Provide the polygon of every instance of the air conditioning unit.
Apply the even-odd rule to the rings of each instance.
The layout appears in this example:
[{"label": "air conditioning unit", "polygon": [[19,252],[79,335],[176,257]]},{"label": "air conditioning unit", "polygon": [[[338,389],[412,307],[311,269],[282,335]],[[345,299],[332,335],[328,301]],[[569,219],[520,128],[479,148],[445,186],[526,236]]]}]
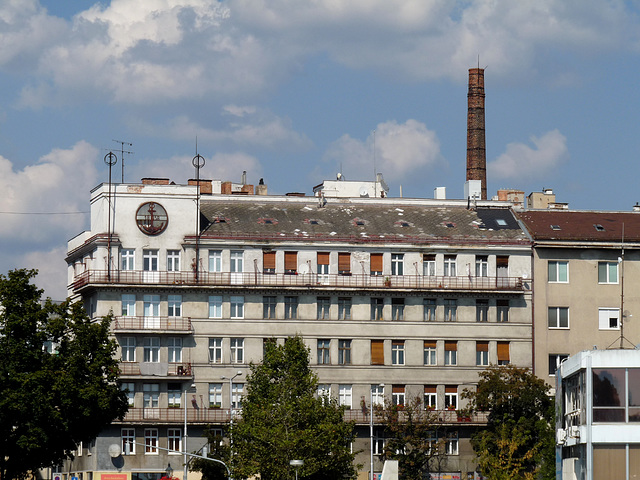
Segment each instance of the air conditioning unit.
[{"label": "air conditioning unit", "polygon": [[564,445],[564,444],[566,440],[567,432],[563,429],[558,429],[556,433],[556,443],[559,445]]},{"label": "air conditioning unit", "polygon": [[569,436],[573,438],[580,438],[580,431],[578,426],[571,426],[569,430]]}]

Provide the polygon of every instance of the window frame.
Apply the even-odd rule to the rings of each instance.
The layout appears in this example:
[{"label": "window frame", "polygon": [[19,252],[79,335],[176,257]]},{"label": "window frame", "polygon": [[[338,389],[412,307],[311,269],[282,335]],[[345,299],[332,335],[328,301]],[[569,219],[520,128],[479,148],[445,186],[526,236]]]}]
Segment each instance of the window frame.
[{"label": "window frame", "polygon": [[211,273],[222,273],[222,250],[208,250],[208,271]]},{"label": "window frame", "polygon": [[437,299],[431,298],[423,298],[423,321],[432,322],[437,321]]},{"label": "window frame", "polygon": [[121,271],[135,271],[135,249],[127,248],[122,248],[120,253],[121,261]]},{"label": "window frame", "polygon": [[168,454],[173,455],[181,454],[182,450],[181,448],[182,438],[182,428],[168,427],[167,430],[167,447],[169,451]]},{"label": "window frame", "polygon": [[145,455],[159,455],[158,443],[159,439],[158,430],[159,429],[150,427],[144,427],[144,433]]},{"label": "window frame", "polygon": [[[598,261],[598,284],[619,284],[619,266],[618,262]],[[611,267],[615,265],[615,279],[611,279]]]},{"label": "window frame", "polygon": [[404,321],[405,302],[405,298],[391,298],[392,321]]},{"label": "window frame", "polygon": [[212,318],[219,319],[223,318],[222,308],[223,300],[222,295],[210,295],[208,298],[208,310],[209,308],[208,318]]},{"label": "window frame", "polygon": [[183,341],[182,337],[171,336],[173,337],[167,337],[168,360],[169,363],[182,363],[182,359]]},{"label": "window frame", "polygon": [[489,312],[489,303],[488,299],[476,299],[476,322],[480,323],[484,323],[488,322]]},{"label": "window frame", "polygon": [[126,427],[121,429],[121,449],[122,455],[136,455],[136,439],[135,428]]},{"label": "window frame", "polygon": [[331,357],[330,353],[331,339],[317,339],[317,365],[331,365]]},{"label": "window frame", "polygon": [[338,339],[338,365],[351,365],[351,357],[352,339]]},{"label": "window frame", "polygon": [[167,271],[178,272],[180,271],[180,264],[181,250],[169,249],[166,252],[167,255],[166,260],[167,263],[166,266]]},{"label": "window frame", "polygon": [[178,317],[182,317],[182,295],[175,295],[171,294],[167,296],[168,313],[168,317],[172,317],[176,318]]},{"label": "window frame", "polygon": [[284,296],[284,320],[294,320],[298,318],[298,314],[299,300],[298,296],[294,296],[288,295],[290,296]]},{"label": "window frame", "polygon": [[384,311],[384,297],[370,297],[371,311],[370,321],[383,321],[384,319],[383,311]]},{"label": "window frame", "polygon": [[125,336],[120,338],[119,342],[121,350],[121,362],[136,362],[136,353],[137,341],[136,337],[132,336]]},{"label": "window frame", "polygon": [[[620,309],[612,307],[598,307],[598,330],[604,330],[615,331],[620,330],[620,321],[621,323]],[[611,321],[614,317],[616,319],[616,323],[615,327],[611,327]],[[615,313],[615,316],[612,316],[612,313]]]},{"label": "window frame", "polygon": [[353,393],[352,384],[339,384],[338,397],[338,403],[340,406],[344,406],[348,409],[352,408]]},{"label": "window frame", "polygon": [[435,341],[425,340],[423,343],[423,365],[428,366],[437,366],[437,342]]},{"label": "window frame", "polygon": [[435,254],[423,254],[423,276],[432,277],[436,276],[436,258]]},{"label": "window frame", "polygon": [[475,260],[475,277],[488,277],[488,255],[476,255]]},{"label": "window frame", "polygon": [[147,271],[147,272],[151,271],[156,272],[154,271],[159,271],[159,249],[143,249],[143,271]]},{"label": "window frame", "polygon": [[457,322],[457,299],[443,299],[444,313],[444,322]]},{"label": "window frame", "polygon": [[443,269],[443,277],[457,277],[457,255],[445,255],[443,263],[444,268]]},{"label": "window frame", "polygon": [[498,299],[496,301],[497,323],[509,323],[510,305],[510,301],[507,299]]},{"label": "window frame", "polygon": [[[569,283],[569,261],[565,260],[548,260],[548,283]],[[561,276],[565,276],[566,278],[562,280]],[[565,267],[564,272],[561,267]]]},{"label": "window frame", "polygon": [[325,296],[318,296],[316,299],[317,313],[316,320],[330,320],[331,301],[331,297]]},{"label": "window frame", "polygon": [[223,385],[224,384],[220,383],[213,382],[208,384],[209,408],[222,408],[222,395]]},{"label": "window frame", "polygon": [[489,341],[476,341],[476,366],[484,367],[489,365]]},{"label": "window frame", "polygon": [[444,361],[444,366],[457,366],[457,341],[445,341],[445,345],[444,354],[445,354]]},{"label": "window frame", "polygon": [[244,319],[244,305],[245,301],[244,296],[240,295],[232,295],[229,300],[230,308],[230,319]]},{"label": "window frame", "polygon": [[232,337],[230,340],[230,363],[235,364],[244,364],[244,338],[238,337]]},{"label": "window frame", "polygon": [[338,297],[338,320],[351,320],[352,302],[352,297]]},{"label": "window frame", "polygon": [[405,340],[392,340],[391,345],[391,364],[395,366],[401,366],[405,365]]},{"label": "window frame", "polygon": [[[565,330],[570,329],[570,314],[569,307],[561,306],[548,306],[548,329],[560,329]],[[566,326],[562,326],[562,321],[561,312],[566,312]],[[552,325],[552,311],[556,313],[553,317],[553,321],[554,325]]]},{"label": "window frame", "polygon": [[391,276],[404,276],[404,253],[391,253]]},{"label": "window frame", "polygon": [[143,338],[143,363],[160,363],[160,336],[148,336]]},{"label": "window frame", "polygon": [[276,319],[277,296],[269,295],[263,297],[263,319]]}]

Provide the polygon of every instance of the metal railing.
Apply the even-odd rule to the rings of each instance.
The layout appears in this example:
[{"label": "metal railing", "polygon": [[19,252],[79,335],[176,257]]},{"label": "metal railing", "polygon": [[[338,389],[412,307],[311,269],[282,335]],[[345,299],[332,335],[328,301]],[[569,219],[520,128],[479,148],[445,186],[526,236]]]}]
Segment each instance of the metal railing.
[{"label": "metal railing", "polygon": [[88,270],[75,276],[73,287],[76,291],[88,285],[105,284],[117,284],[174,286],[178,285],[193,286],[247,287],[256,286],[260,287],[335,288],[352,288],[383,289],[387,288],[421,290],[457,290],[522,291],[526,288],[522,277],[433,276],[411,275],[392,276],[353,274],[296,274],[249,272],[240,273],[222,272],[199,272],[197,278],[193,272],[125,271]]},{"label": "metal railing", "polygon": [[[161,370],[166,366],[166,371],[161,372],[166,374],[166,376],[172,376],[191,377],[193,376],[192,365],[188,362],[184,362],[182,363],[168,363],[160,364],[162,363],[153,364],[153,366],[158,366]],[[140,362],[120,362],[119,367],[121,377],[136,376],[140,376],[145,374],[144,369],[141,367]],[[155,375],[159,372],[153,371]]]},{"label": "metal railing", "polygon": [[137,316],[116,316],[112,324],[114,331],[131,330],[156,330],[179,331],[192,331],[191,317],[165,317],[155,316],[151,317]]}]

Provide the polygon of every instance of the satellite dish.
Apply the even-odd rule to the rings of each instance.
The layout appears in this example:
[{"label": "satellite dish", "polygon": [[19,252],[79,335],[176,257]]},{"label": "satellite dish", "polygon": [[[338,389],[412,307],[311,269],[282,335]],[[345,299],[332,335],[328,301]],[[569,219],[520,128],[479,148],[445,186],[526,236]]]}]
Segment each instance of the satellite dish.
[{"label": "satellite dish", "polygon": [[368,195],[368,191],[367,187],[363,185],[359,189],[359,195],[362,197],[367,197]]},{"label": "satellite dish", "polygon": [[111,444],[108,448],[108,452],[110,456],[110,457],[115,458],[119,457],[121,454],[121,449],[119,445],[117,444]]},{"label": "satellite dish", "polygon": [[298,269],[301,275],[302,273],[303,275],[309,273],[309,269],[310,271],[308,264],[304,263],[298,266],[300,267]]}]

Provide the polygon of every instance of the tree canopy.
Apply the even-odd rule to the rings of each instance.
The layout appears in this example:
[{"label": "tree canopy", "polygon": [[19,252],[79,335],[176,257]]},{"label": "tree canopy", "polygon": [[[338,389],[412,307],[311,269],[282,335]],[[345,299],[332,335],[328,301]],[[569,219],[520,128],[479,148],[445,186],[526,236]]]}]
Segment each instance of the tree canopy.
[{"label": "tree canopy", "polygon": [[509,365],[505,366],[492,366],[480,373],[480,378],[476,391],[465,390],[463,397],[469,399],[469,410],[489,412],[487,428],[480,431],[471,438],[478,459],[478,467],[485,477],[492,480],[503,480],[515,478],[538,478],[551,479],[555,478],[554,432],[555,426],[555,401],[549,394],[550,387],[542,380],[536,377],[529,369]]},{"label": "tree canopy", "polygon": [[42,300],[42,292],[31,282],[37,271],[22,269],[9,271],[7,276],[0,274],[0,350],[4,357],[0,365],[0,478],[7,480],[21,478],[38,469],[54,465],[69,457],[79,442],[93,440],[101,430],[115,419],[123,417],[127,409],[127,399],[118,384],[118,363],[114,356],[116,344],[108,337],[110,318],[106,317],[93,323],[78,303],[63,302],[55,305],[50,299]]},{"label": "tree canopy", "polygon": [[304,465],[299,467],[298,476],[305,479],[355,478],[354,454],[349,447],[354,438],[354,423],[344,421],[344,407],[338,406],[335,399],[317,396],[318,378],[309,365],[309,351],[299,336],[287,338],[282,346],[272,342],[266,343],[263,363],[251,365],[247,381],[247,395],[243,400],[241,417],[233,425],[231,432],[233,454],[230,466],[234,478],[245,478],[259,474],[262,480],[290,479],[294,474],[293,467],[288,463],[292,460],[304,460]]}]

